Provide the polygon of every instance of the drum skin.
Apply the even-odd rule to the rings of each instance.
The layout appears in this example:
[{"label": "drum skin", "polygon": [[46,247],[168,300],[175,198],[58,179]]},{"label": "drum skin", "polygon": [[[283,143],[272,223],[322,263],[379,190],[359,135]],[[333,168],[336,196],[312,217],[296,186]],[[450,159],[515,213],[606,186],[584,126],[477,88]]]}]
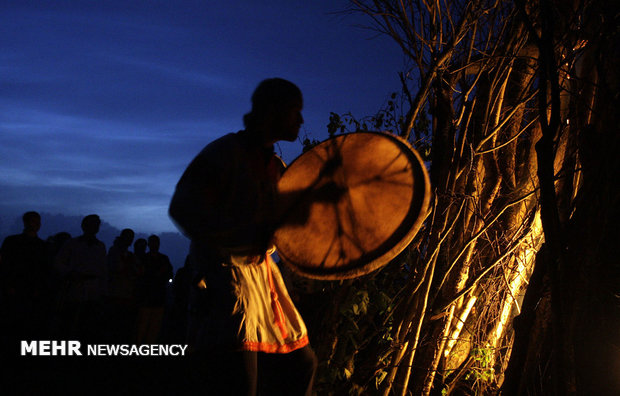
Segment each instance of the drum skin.
[{"label": "drum skin", "polygon": [[335,136],[319,144],[300,156],[287,168],[278,184],[280,225],[275,232],[274,239],[278,254],[284,263],[301,275],[312,278],[328,280],[348,279],[364,275],[383,266],[405,249],[415,236],[425,217],[430,197],[430,185],[427,172],[419,154],[404,140],[391,134],[378,132],[357,132]]}]

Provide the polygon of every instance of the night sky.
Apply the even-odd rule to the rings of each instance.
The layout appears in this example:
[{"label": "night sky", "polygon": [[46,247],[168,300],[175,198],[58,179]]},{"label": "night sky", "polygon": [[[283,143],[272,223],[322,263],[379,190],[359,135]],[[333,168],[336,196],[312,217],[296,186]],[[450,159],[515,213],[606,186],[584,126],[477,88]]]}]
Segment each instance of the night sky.
[{"label": "night sky", "polygon": [[[0,216],[14,218],[29,210],[70,215],[99,214],[103,220],[119,228],[129,227],[142,232],[175,231],[166,210],[178,178],[192,158],[211,140],[242,128],[242,117],[250,108],[250,95],[260,80],[270,77],[283,77],[296,83],[304,91],[304,125],[299,136],[324,140],[330,111],[365,116],[375,113],[399,87],[397,72],[403,69],[403,58],[397,45],[388,38],[355,25],[371,23],[365,16],[332,14],[347,7],[347,1],[76,1],[49,1],[4,0],[0,8]],[[288,163],[301,153],[301,143],[281,143],[276,149]]]}]

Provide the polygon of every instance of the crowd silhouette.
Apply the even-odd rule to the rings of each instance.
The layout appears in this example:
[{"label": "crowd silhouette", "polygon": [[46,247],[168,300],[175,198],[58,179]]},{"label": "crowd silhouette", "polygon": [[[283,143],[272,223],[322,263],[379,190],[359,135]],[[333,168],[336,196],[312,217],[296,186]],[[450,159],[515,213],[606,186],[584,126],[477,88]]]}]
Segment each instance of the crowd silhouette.
[{"label": "crowd silhouette", "polygon": [[160,251],[160,238],[156,235],[134,241],[135,233],[130,228],[123,229],[109,249],[96,237],[102,221],[95,214],[84,217],[81,224],[82,234],[76,237],[62,231],[43,240],[37,235],[41,225],[41,217],[36,211],[23,214],[24,232],[4,238],[0,251],[0,321],[1,344],[0,357],[16,357],[20,356],[20,341],[43,340],[77,340],[85,344],[154,344],[185,343],[185,339],[190,285],[186,269],[179,270],[173,279],[173,268],[168,257]]},{"label": "crowd silhouette", "polygon": [[[135,239],[135,232],[129,228],[123,229],[108,249],[97,237],[102,220],[95,214],[85,216],[81,222],[82,234],[74,237],[63,230],[43,240],[37,235],[42,223],[38,212],[26,212],[22,218],[24,226],[22,233],[5,237],[0,249],[0,360],[8,362],[0,372],[0,394],[69,394],[73,393],[108,394],[131,394],[144,391],[154,394],[178,395],[199,392],[212,394],[207,385],[213,376],[211,358],[200,352],[198,330],[205,325],[208,292],[194,277],[196,264],[191,254],[187,255],[183,266],[174,273],[169,257],[160,252],[160,238],[156,235]],[[184,357],[61,357],[21,356],[20,342],[34,340],[78,340],[83,345],[133,345],[174,344],[189,345]]]}]

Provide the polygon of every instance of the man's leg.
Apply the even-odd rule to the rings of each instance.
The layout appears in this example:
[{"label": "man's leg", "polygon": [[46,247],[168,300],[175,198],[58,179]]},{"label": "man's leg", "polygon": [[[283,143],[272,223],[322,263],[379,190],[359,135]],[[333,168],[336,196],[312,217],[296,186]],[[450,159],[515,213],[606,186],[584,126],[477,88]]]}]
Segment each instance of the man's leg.
[{"label": "man's leg", "polygon": [[309,345],[305,347],[286,354],[271,354],[261,353],[258,358],[259,384],[259,388],[264,394],[273,395],[310,396],[312,392],[312,388],[315,374],[318,362],[315,353]]},{"label": "man's leg", "polygon": [[257,392],[257,379],[258,375],[257,366],[257,352],[242,351],[240,352],[230,352],[209,354],[205,353],[202,358],[207,359],[208,374],[208,378],[202,390],[210,392],[215,395],[246,396],[256,396]]}]

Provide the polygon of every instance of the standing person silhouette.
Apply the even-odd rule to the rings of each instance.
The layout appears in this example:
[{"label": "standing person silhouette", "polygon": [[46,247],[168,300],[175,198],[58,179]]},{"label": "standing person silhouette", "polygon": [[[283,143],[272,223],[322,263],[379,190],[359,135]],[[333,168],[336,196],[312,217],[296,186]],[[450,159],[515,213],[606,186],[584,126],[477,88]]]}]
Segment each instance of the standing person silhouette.
[{"label": "standing person silhouette", "polygon": [[137,338],[138,343],[153,344],[159,340],[166,304],[166,296],[168,283],[173,277],[173,268],[168,257],[160,252],[160,238],[156,235],[151,235],[148,239],[149,252],[145,256],[144,272],[142,284],[143,290],[138,319]]},{"label": "standing person silhouette", "polygon": [[92,214],[84,217],[81,223],[83,234],[66,242],[60,250],[55,259],[54,267],[59,274],[64,284],[63,289],[59,294],[59,312],[58,312],[61,337],[76,337],[81,340],[88,341],[101,341],[103,336],[102,331],[105,327],[103,318],[104,300],[108,292],[108,269],[106,263],[106,246],[96,236],[100,229],[101,221],[98,215]]},{"label": "standing person silhouette", "polygon": [[270,257],[273,252],[271,241],[275,226],[277,182],[284,168],[282,161],[274,154],[273,145],[279,140],[295,141],[303,120],[301,113],[303,102],[301,91],[291,82],[278,78],[263,80],[252,94],[252,111],[244,116],[245,130],[226,135],[207,145],[190,164],[178,183],[168,212],[179,228],[192,240],[191,253],[195,257],[194,282],[206,289],[207,298],[206,317],[197,333],[196,346],[207,354],[205,358],[209,360],[208,373],[213,381],[207,385],[216,394],[255,395],[258,389],[269,394],[310,395],[317,363],[316,357],[309,344],[306,327],[289,296],[278,268]]},{"label": "standing person silhouette", "polygon": [[107,302],[109,333],[113,342],[124,343],[131,343],[135,330],[135,324],[138,310],[136,299],[136,285],[139,274],[139,266],[137,257],[129,249],[136,234],[132,229],[126,228],[115,239],[107,254],[107,262],[109,277]]},{"label": "standing person silhouette", "polygon": [[4,332],[8,332],[16,339],[32,339],[45,336],[48,316],[50,293],[50,266],[46,243],[38,235],[41,225],[41,217],[39,213],[32,211],[28,211],[22,217],[24,227],[22,233],[6,237],[0,248],[0,313],[2,313],[2,320],[7,322],[2,328]]}]

